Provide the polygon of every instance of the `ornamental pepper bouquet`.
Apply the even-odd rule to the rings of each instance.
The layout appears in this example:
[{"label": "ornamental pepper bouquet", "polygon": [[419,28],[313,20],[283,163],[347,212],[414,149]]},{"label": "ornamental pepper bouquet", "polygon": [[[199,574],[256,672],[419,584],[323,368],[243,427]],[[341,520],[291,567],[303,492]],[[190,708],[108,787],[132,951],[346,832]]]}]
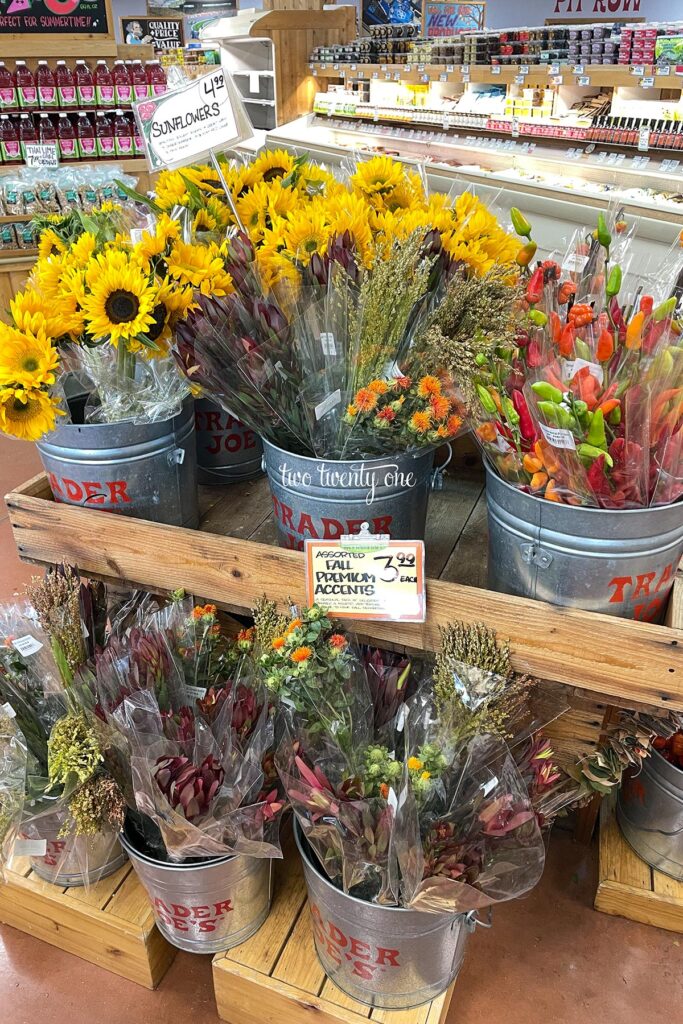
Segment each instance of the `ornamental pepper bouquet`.
[{"label": "ornamental pepper bouquet", "polygon": [[[357,458],[434,446],[457,435],[463,428],[460,399],[439,358],[417,343],[453,278],[477,278],[495,266],[512,264],[516,245],[484,206],[467,192],[453,202],[441,194],[427,198],[420,177],[385,156],[356,165],[345,186],[314,164],[279,153],[262,154],[251,166],[224,168],[238,216],[222,247],[233,288],[223,299],[202,295],[177,333],[176,354],[191,383],[276,445],[303,454],[329,458]],[[185,190],[187,201],[195,202],[195,190]]]},{"label": "ornamental pepper bouquet", "polygon": [[97,710],[111,730],[130,770],[127,796],[132,813],[128,820],[129,836],[156,859],[174,861],[236,853],[269,858],[281,856],[278,837],[280,812],[283,806],[273,764],[274,725],[271,705],[264,687],[241,665],[241,655],[251,650],[252,638],[248,630],[239,636],[233,649],[218,633],[215,606],[191,606],[187,599],[177,596],[170,607],[153,610],[143,604],[136,623],[112,632],[96,663]]},{"label": "ornamental pepper bouquet", "polygon": [[552,259],[530,265],[536,248],[528,221],[515,209],[512,220],[525,241],[519,256],[525,274],[515,333],[504,346],[485,352],[468,368],[471,385],[469,410],[476,436],[493,466],[505,480],[547,500],[610,509],[639,508],[675,502],[682,495],[681,456],[683,441],[683,348],[678,312],[683,254],[680,238],[649,279],[629,281],[625,271],[630,261],[629,244],[632,234],[619,209],[599,216],[596,232],[575,240],[560,265]]},{"label": "ornamental pepper bouquet", "polygon": [[[257,613],[255,628],[262,648],[258,658],[267,684],[278,696],[285,715],[284,734],[276,755],[277,769],[304,835],[330,881],[356,897],[388,906],[409,906],[429,911],[466,912],[526,893],[539,879],[544,860],[544,845],[529,791],[504,740],[512,727],[520,734],[521,711],[526,704],[530,681],[515,676],[509,666],[509,653],[482,627],[452,627],[446,631],[435,674],[404,701],[396,700],[398,685],[408,693],[407,665],[392,686],[374,687],[374,706],[354,642],[316,605],[288,621],[270,606],[266,624]],[[365,662],[377,667],[381,656],[373,652]],[[386,668],[396,667],[392,655],[387,655]],[[546,777],[549,785],[556,781],[551,771]]]}]

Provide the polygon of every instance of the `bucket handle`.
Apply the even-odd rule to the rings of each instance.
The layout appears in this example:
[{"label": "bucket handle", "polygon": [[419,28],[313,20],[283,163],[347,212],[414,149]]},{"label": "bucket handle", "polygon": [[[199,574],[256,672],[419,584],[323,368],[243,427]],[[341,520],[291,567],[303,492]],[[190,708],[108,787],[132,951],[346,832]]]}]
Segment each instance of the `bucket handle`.
[{"label": "bucket handle", "polygon": [[185,448],[176,448],[168,453],[168,460],[170,465],[181,465],[184,463],[185,455]]},{"label": "bucket handle", "polygon": [[472,933],[476,930],[477,926],[488,929],[492,927],[492,909],[489,905],[487,909],[487,920],[485,921],[479,918],[477,910],[472,910],[465,915],[465,925],[469,933]]},{"label": "bucket handle", "polygon": [[449,442],[446,446],[449,452],[447,460],[439,466],[434,469],[432,473],[430,486],[432,490],[439,490],[443,489],[445,471],[452,460],[453,454],[452,444]]}]

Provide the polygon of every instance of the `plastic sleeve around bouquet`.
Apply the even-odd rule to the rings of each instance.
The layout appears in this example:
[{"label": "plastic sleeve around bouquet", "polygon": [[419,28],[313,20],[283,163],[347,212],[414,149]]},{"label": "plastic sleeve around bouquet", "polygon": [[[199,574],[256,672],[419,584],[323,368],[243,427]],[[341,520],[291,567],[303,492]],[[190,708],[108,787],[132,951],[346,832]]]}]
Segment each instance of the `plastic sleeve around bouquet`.
[{"label": "plastic sleeve around bouquet", "polygon": [[14,712],[9,704],[0,704],[0,881],[5,862],[10,855],[14,838],[22,820],[27,783],[28,751],[26,742],[17,724]]},{"label": "plastic sleeve around bouquet", "polygon": [[138,691],[147,690],[152,692],[158,707],[163,711],[180,711],[188,702],[182,665],[172,650],[167,634],[162,629],[143,629],[136,626],[122,636],[110,636],[106,646],[97,659],[96,671],[99,712],[107,721],[124,698]]},{"label": "plastic sleeve around bouquet", "polygon": [[192,736],[169,740],[152,693],[141,691],[123,702],[116,715],[119,728],[127,737],[132,752],[131,763],[136,806],[141,813],[148,816],[159,829],[165,850],[156,851],[161,858],[179,861],[194,857],[212,857],[238,853],[267,858],[280,857],[279,838],[279,814],[282,804],[266,776],[260,754],[273,740],[267,707],[263,709],[249,748],[245,753],[229,740],[229,729],[212,728],[200,719],[194,721]]},{"label": "plastic sleeve around bouquet", "polygon": [[190,393],[189,383],[180,373],[175,359],[170,355],[163,356],[152,353],[150,358],[145,358],[142,353],[134,357],[132,374],[122,375],[118,348],[109,345],[90,348],[82,345],[73,350],[73,356],[93,390],[85,409],[85,421],[89,423],[111,423],[125,421],[141,424],[167,420],[180,412],[183,401]]},{"label": "plastic sleeve around bouquet", "polygon": [[[439,913],[465,913],[521,896],[535,886],[542,874],[545,857],[545,846],[525,784],[505,743],[495,736],[478,735],[467,744],[446,778],[446,809],[421,823],[423,857],[413,858],[408,844],[397,842],[401,867],[405,905],[415,909]],[[422,866],[422,878],[416,877]]]}]

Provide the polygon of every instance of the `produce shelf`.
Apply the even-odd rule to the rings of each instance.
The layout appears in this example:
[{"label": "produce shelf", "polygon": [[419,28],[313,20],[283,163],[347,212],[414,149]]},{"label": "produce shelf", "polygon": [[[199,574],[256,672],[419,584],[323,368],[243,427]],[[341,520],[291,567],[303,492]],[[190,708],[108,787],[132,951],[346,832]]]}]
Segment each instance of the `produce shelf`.
[{"label": "produce shelf", "polygon": [[0,886],[0,921],[149,989],[156,988],[174,959],[176,951],[158,932],[147,896],[129,862],[113,874],[87,888],[63,888],[44,881],[33,873],[28,858],[18,858],[11,870],[6,870],[4,882]]}]

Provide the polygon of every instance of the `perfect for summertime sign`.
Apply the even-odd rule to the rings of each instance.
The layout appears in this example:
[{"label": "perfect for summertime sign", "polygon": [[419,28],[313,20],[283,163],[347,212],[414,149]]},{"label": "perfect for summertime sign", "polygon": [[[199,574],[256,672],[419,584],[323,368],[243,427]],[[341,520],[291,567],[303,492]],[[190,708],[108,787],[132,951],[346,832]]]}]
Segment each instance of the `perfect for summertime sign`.
[{"label": "perfect for summertime sign", "polygon": [[348,537],[336,541],[305,540],[305,553],[307,596],[308,603],[322,605],[333,617],[373,620],[424,622],[426,610],[424,568],[424,545],[423,541],[379,540],[374,544]]},{"label": "perfect for summertime sign", "polygon": [[228,148],[250,136],[239,123],[233,100],[234,92],[223,69],[216,70],[154,100],[146,100],[136,104],[134,108],[145,144],[148,163],[152,171],[183,166],[208,155],[211,151]]}]

